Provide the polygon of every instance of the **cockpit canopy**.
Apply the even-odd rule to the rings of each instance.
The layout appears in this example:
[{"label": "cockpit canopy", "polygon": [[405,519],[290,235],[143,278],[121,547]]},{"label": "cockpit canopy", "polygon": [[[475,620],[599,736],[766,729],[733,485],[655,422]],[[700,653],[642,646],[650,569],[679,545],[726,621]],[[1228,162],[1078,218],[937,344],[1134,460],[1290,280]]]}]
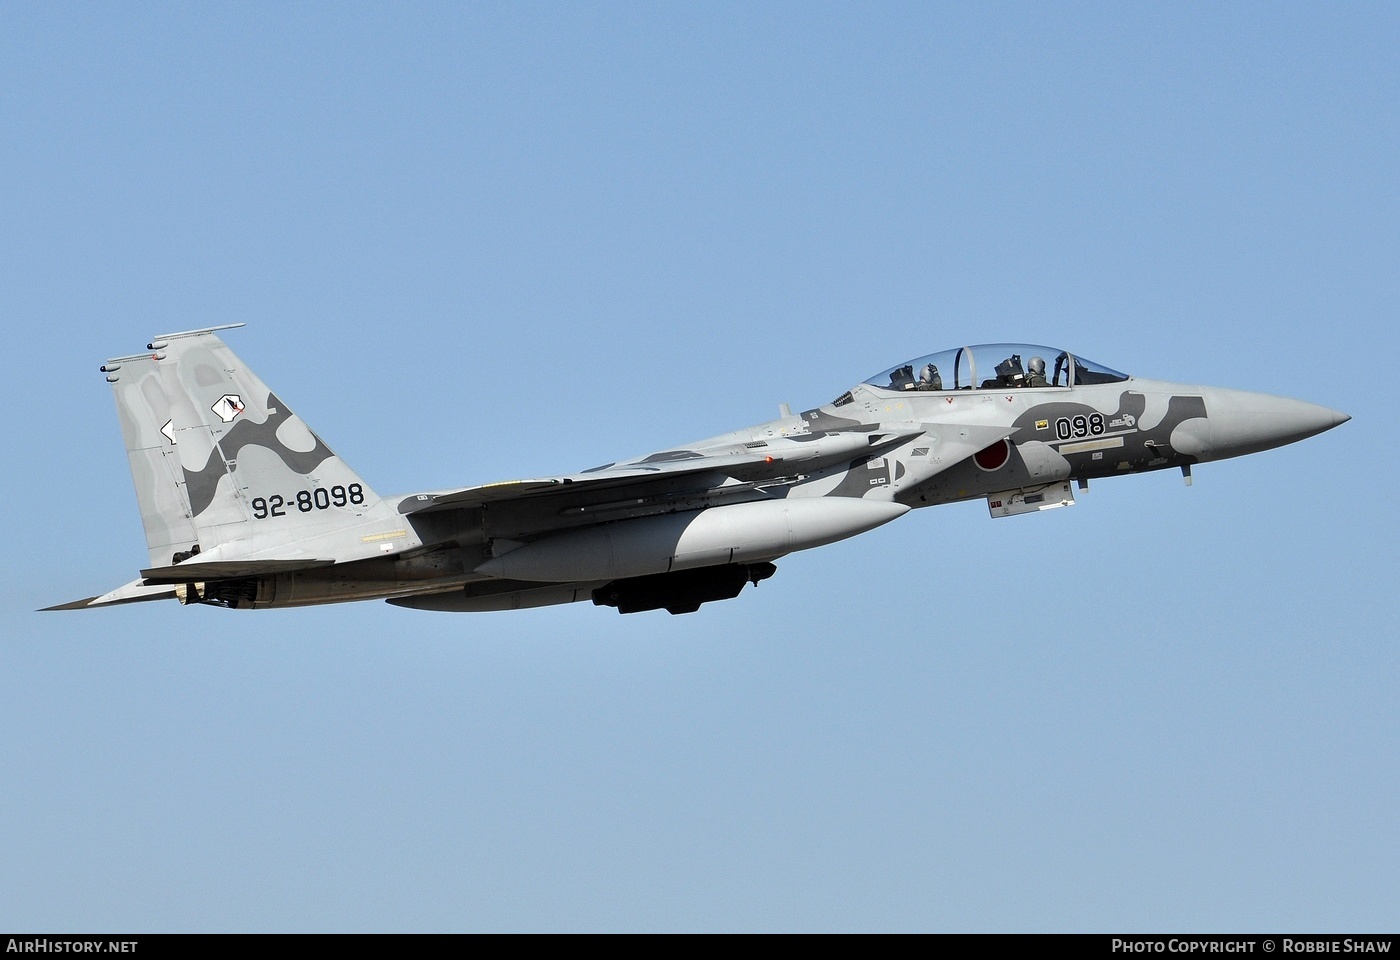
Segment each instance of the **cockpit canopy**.
[{"label": "cockpit canopy", "polygon": [[1038,345],[1000,343],[962,347],[920,357],[889,369],[863,382],[881,390],[938,392],[942,391],[1036,387],[1064,387],[1125,381],[1129,376],[1058,349]]}]

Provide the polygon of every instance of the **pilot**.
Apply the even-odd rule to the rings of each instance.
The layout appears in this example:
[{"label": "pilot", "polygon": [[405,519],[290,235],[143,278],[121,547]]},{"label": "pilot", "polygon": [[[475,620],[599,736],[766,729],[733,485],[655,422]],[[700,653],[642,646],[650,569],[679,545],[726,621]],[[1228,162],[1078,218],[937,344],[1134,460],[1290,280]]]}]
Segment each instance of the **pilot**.
[{"label": "pilot", "polygon": [[923,391],[938,391],[942,390],[941,376],[936,365],[929,363],[921,368],[918,383],[916,389]]},{"label": "pilot", "polygon": [[1046,366],[1044,359],[1038,356],[1032,356],[1028,363],[1029,375],[1024,385],[1030,387],[1045,387],[1049,385],[1045,373]]}]

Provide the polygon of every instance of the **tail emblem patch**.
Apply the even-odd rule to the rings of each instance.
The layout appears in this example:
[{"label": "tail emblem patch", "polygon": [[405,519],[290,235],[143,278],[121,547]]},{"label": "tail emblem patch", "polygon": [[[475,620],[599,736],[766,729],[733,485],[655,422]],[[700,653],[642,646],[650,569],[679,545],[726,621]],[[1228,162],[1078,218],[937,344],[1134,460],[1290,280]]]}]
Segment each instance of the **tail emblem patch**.
[{"label": "tail emblem patch", "polygon": [[234,420],[245,408],[240,395],[225,395],[220,398],[212,405],[211,410],[223,423],[228,423]]}]

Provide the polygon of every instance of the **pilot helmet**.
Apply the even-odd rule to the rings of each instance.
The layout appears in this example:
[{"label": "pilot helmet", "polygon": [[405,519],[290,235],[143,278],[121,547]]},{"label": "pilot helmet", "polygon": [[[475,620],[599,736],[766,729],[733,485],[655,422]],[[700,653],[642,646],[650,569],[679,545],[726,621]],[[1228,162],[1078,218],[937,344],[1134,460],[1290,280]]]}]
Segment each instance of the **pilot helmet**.
[{"label": "pilot helmet", "polygon": [[1045,372],[1045,363],[1044,359],[1038,356],[1033,356],[1028,363],[1029,373],[1034,376],[1043,376]]}]

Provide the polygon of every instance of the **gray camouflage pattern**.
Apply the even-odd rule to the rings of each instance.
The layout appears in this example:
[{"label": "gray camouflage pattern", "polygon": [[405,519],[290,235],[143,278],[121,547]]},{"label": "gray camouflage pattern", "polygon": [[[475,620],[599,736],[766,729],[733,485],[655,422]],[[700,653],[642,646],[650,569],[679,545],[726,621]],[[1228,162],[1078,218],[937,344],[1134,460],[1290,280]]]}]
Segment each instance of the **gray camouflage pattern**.
[{"label": "gray camouflage pattern", "polygon": [[[773,559],[872,529],[915,507],[985,498],[994,518],[1072,504],[1068,482],[1156,470],[1191,466],[1297,441],[1345,422],[1347,415],[1301,401],[1239,391],[1131,378],[1057,352],[1059,386],[1019,375],[1019,352],[977,388],[952,389],[895,376],[861,383],[829,404],[712,438],[566,475],[381,498],[224,344],[214,328],[156,337],[144,353],[110,360],[102,369],[113,389],[151,563],[141,578],[104,595],[48,609],[73,609],[164,598],[250,610],[375,598],[423,610],[500,610],[588,600],[628,610],[660,608],[685,613],[771,575]],[[1008,345],[960,349],[994,361]],[[1011,345],[1029,356],[1056,356],[1048,348]]]}]

